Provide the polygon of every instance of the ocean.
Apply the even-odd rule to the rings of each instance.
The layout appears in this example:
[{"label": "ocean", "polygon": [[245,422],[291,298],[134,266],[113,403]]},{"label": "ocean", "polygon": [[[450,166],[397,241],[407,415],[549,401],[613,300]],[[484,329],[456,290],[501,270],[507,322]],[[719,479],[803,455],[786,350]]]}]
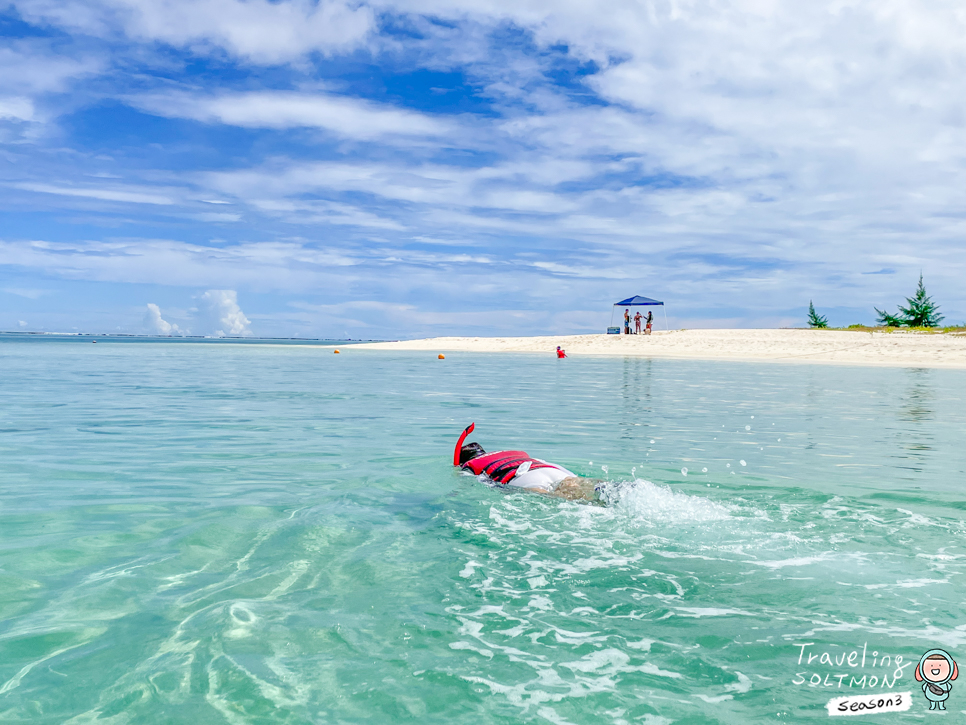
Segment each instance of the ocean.
[{"label": "ocean", "polygon": [[[926,718],[928,704],[914,675],[920,656],[937,647],[966,660],[966,523],[966,371],[876,368],[539,355],[405,353],[309,346],[0,339],[0,723],[645,723],[824,722],[831,698],[902,695],[911,703],[905,714],[855,716],[849,722],[894,722]],[[589,505],[493,488],[452,468],[453,444],[470,421],[485,449],[519,448],[605,482],[606,506]],[[966,712],[966,684],[953,683],[946,709]]]}]

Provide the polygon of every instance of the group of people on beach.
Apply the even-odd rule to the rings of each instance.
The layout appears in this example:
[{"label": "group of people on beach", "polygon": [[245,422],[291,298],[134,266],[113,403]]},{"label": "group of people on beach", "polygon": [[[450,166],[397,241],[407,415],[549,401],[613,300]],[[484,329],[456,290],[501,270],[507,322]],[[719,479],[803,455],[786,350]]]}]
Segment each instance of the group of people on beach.
[{"label": "group of people on beach", "polygon": [[[652,329],[653,313],[649,309],[646,318],[638,311],[633,317],[635,325],[635,332],[632,334],[642,334],[642,319],[645,323],[645,330],[644,334],[650,335]],[[632,319],[628,307],[624,313],[624,334],[631,334],[630,324]]]}]

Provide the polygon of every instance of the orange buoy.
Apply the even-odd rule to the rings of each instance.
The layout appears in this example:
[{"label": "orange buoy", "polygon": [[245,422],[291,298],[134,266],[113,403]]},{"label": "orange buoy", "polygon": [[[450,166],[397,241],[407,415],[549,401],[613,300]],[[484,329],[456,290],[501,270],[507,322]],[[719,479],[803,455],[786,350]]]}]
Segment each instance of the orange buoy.
[{"label": "orange buoy", "polygon": [[437,358],[441,360],[446,358],[445,357],[443,354],[439,354]]},{"label": "orange buoy", "polygon": [[339,349],[335,349],[334,352],[334,354],[340,354],[340,350]]}]

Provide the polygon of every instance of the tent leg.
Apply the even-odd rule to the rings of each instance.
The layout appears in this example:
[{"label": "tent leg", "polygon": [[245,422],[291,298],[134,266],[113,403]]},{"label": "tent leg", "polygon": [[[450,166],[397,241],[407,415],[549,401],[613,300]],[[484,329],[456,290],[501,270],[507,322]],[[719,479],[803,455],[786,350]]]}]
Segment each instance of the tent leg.
[{"label": "tent leg", "polygon": [[664,312],[666,324],[666,332],[669,328],[668,327],[667,315],[666,314],[666,308],[664,308]]}]

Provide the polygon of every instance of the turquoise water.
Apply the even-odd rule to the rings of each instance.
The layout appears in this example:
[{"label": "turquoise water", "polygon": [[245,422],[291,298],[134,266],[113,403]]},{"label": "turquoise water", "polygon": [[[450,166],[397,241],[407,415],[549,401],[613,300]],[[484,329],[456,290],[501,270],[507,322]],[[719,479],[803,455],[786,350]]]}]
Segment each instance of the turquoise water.
[{"label": "turquoise water", "polygon": [[[897,656],[908,663],[892,690],[914,692],[908,713],[854,718],[849,722],[897,722],[930,717],[912,672],[922,652],[939,646],[966,660],[964,487],[966,472],[965,372],[540,356],[400,353],[300,347],[146,344],[0,344],[0,721],[42,723],[361,723],[365,722],[738,723],[824,720],[830,697],[887,690],[877,678],[893,678]],[[614,484],[606,508],[493,489],[451,468],[452,442],[470,420],[485,448],[517,447]],[[842,655],[865,646],[865,667],[807,662],[808,653]],[[966,710],[966,684],[953,683],[949,717]],[[871,686],[834,686],[841,672],[878,680]]]}]

